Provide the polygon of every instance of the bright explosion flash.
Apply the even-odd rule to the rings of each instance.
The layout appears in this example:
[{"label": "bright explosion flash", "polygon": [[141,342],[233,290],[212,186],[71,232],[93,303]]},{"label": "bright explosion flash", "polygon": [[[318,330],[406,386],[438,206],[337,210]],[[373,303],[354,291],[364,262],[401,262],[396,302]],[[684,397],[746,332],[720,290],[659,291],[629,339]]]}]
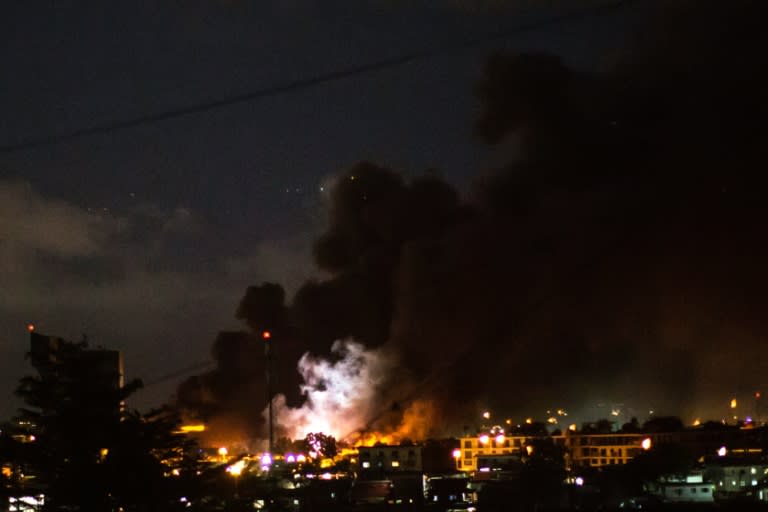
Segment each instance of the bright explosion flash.
[{"label": "bright explosion flash", "polygon": [[376,399],[378,388],[392,367],[392,361],[378,350],[367,350],[359,343],[349,340],[339,340],[334,343],[331,352],[340,359],[334,362],[307,353],[299,360],[298,369],[303,378],[302,393],[307,397],[304,405],[299,408],[286,407],[284,395],[276,395],[274,404],[277,411],[277,422],[284,429],[287,436],[294,439],[300,439],[311,433],[323,433],[342,439],[364,428],[369,421],[374,418],[380,405]]}]

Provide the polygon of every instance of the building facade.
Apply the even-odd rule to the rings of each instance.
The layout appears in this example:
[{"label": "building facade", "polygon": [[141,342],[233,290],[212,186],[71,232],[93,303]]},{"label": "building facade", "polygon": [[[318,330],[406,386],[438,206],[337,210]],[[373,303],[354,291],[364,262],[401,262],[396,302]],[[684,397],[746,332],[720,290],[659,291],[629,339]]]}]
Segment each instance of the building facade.
[{"label": "building facade", "polygon": [[421,472],[423,468],[422,453],[422,447],[415,445],[378,445],[380,446],[362,447],[358,447],[358,470],[362,472],[369,471],[381,471],[389,473],[408,472]]},{"label": "building facade", "polygon": [[598,467],[625,464],[651,445],[652,441],[648,435],[631,433],[599,434],[582,434],[570,433],[565,435],[541,437],[499,434],[495,435],[486,434],[460,438],[460,447],[456,454],[456,469],[465,472],[478,472],[481,468],[477,462],[498,456],[500,458],[529,456],[533,453],[535,442],[543,440],[551,441],[554,445],[562,448],[567,467]]}]

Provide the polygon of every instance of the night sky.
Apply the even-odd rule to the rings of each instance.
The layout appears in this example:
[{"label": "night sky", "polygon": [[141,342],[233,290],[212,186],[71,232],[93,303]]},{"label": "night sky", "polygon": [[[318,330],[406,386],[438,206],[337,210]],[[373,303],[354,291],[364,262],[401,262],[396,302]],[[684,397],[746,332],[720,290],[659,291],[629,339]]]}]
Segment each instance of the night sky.
[{"label": "night sky", "polygon": [[[752,97],[753,90],[720,88],[742,65],[723,49],[710,70],[698,46],[675,31],[681,20],[662,12],[652,28],[643,30],[653,3],[633,3],[405,64],[169,120],[0,153],[0,285],[0,388],[9,391],[0,403],[0,417],[9,417],[17,405],[10,396],[16,379],[31,369],[23,363],[28,321],[41,331],[125,351],[128,377],[141,377],[148,385],[131,404],[142,409],[169,399],[184,376],[163,378],[209,359],[217,331],[247,328],[234,317],[247,286],[279,281],[290,297],[300,287],[305,292],[292,314],[317,320],[305,279],[333,277],[344,286],[367,272],[338,259],[344,237],[356,237],[346,209],[359,190],[338,186],[363,159],[396,171],[407,181],[404,189],[384,169],[363,167],[364,186],[394,212],[393,196],[435,201],[435,189],[410,188],[409,180],[430,171],[473,207],[467,218],[459,207],[445,225],[428,218],[425,237],[410,234],[395,249],[409,259],[385,264],[384,331],[353,325],[321,333],[357,334],[373,346],[387,338],[404,356],[403,370],[415,381],[430,373],[420,363],[439,339],[447,351],[462,353],[468,348],[452,338],[487,318],[490,331],[478,334],[478,344],[519,362],[545,343],[563,355],[550,370],[574,374],[561,384],[595,392],[589,377],[600,370],[629,390],[654,353],[671,364],[684,364],[700,339],[717,323],[717,335],[706,339],[707,358],[681,369],[706,381],[701,372],[735,356],[725,348],[735,331],[752,354],[759,352],[766,326],[759,322],[761,269],[749,245],[766,210],[733,211],[717,205],[713,228],[698,213],[709,211],[710,187],[739,204],[742,190],[756,191],[745,170],[754,152],[729,153],[743,127],[725,113],[723,97]],[[0,146],[12,148],[29,140],[217,100],[408,54],[461,47],[462,43],[599,2],[492,2],[479,9],[457,1],[357,2],[295,0],[268,5],[245,1],[143,3],[139,6],[18,5],[0,24],[3,79],[0,89]],[[485,65],[496,50],[558,55],[572,76],[545,58]],[[515,311],[517,320],[542,295],[560,297],[556,303],[533,312],[522,327],[495,322]],[[721,27],[711,11],[692,32],[716,41]],[[756,45],[734,38],[732,47],[748,67]],[[620,231],[631,235],[617,257],[601,261]],[[489,397],[505,370],[472,388]],[[312,341],[306,331],[297,334],[304,346],[322,352],[330,340]],[[745,392],[760,382],[744,377],[722,393]],[[439,242],[438,259],[426,259],[418,242]],[[716,122],[712,130],[702,130],[707,116],[691,117],[703,104]],[[729,374],[758,374],[763,366],[738,364]],[[443,322],[451,306],[474,320]],[[518,250],[510,231],[545,257]],[[728,162],[736,171],[710,171],[707,161]],[[534,77],[507,89],[507,68],[512,77]],[[639,364],[623,375],[622,353]],[[454,294],[459,298],[441,310],[429,308]],[[648,379],[677,387],[681,371],[671,379]],[[737,266],[736,279],[726,280],[728,266]],[[582,261],[597,265],[599,272],[576,266]],[[530,399],[547,401],[543,388]],[[714,257],[698,260],[702,246]],[[593,78],[610,69],[610,81]],[[313,261],[312,242],[322,237]],[[578,400],[555,386],[553,393]],[[479,398],[467,389],[466,402]]]}]

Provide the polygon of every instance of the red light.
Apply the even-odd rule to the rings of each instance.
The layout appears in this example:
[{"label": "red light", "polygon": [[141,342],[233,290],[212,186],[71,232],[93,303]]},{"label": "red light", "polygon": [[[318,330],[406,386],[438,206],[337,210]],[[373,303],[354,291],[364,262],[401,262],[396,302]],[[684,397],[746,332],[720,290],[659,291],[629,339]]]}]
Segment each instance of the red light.
[{"label": "red light", "polygon": [[271,334],[270,331],[263,331],[262,333],[262,337],[264,340],[268,340],[271,338]]},{"label": "red light", "polygon": [[27,329],[29,332],[33,332],[35,329],[35,325],[31,323],[27,324]]},{"label": "red light", "polygon": [[755,393],[755,398],[759,399],[760,397],[761,399],[761,394],[759,391]]}]

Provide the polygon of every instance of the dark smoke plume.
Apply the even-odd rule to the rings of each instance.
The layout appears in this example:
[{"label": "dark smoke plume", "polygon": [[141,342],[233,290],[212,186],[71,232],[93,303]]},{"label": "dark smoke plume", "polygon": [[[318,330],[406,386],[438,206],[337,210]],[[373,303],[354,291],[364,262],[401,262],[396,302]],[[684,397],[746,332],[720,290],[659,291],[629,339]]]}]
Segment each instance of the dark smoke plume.
[{"label": "dark smoke plume", "polygon": [[[491,146],[513,135],[521,141],[521,155],[477,184],[472,200],[464,204],[450,186],[432,176],[407,182],[396,172],[364,162],[339,175],[331,197],[328,228],[315,243],[315,261],[330,278],[306,283],[287,306],[281,289],[274,284],[249,289],[237,314],[253,329],[274,328],[284,340],[281,373],[289,402],[298,403],[295,362],[304,351],[326,356],[334,340],[351,337],[370,347],[384,347],[399,357],[400,368],[380,390],[383,421],[392,421],[415,398],[432,400],[437,410],[436,432],[467,423],[480,404],[512,415],[531,414],[562,405],[575,408],[597,398],[636,403],[672,413],[720,417],[730,395],[763,388],[768,362],[761,354],[768,331],[768,271],[768,204],[765,199],[766,98],[764,93],[766,33],[759,25],[764,7],[754,2],[696,2],[663,8],[610,72],[597,75],[574,71],[551,55],[495,55],[476,89],[482,107],[475,133]],[[225,344],[220,337],[214,350],[220,367],[208,375],[185,382],[178,393],[181,403],[199,412],[239,414],[240,402],[264,404],[259,353],[246,341]],[[252,371],[240,372],[245,359]],[[244,380],[230,381],[232,371]]]}]

